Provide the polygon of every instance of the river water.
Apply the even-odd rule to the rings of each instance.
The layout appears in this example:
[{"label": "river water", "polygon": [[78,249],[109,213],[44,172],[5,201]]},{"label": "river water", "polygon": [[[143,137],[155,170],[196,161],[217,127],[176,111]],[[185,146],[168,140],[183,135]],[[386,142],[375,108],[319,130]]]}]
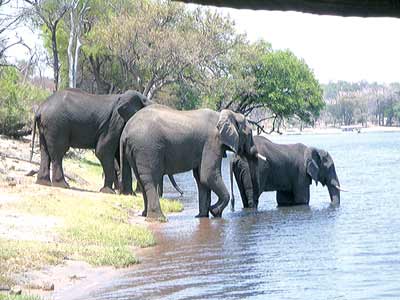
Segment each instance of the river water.
[{"label": "river water", "polygon": [[[75,299],[287,299],[400,299],[400,133],[344,133],[331,135],[276,136],[271,139],[279,143],[292,143],[299,142],[328,150],[334,159],[341,185],[350,191],[341,195],[341,207],[331,206],[327,189],[320,185],[311,187],[310,206],[276,208],[275,193],[263,193],[258,211],[242,209],[239,193],[236,188],[236,211],[225,210],[221,219],[197,219],[193,217],[198,213],[197,189],[191,173],[176,175],[176,180],[185,193],[182,199],[185,207],[184,213],[169,216],[169,222],[158,226],[157,235],[158,245],[143,255],[141,264],[125,271],[111,281],[100,283],[89,293]],[[166,181],[165,188],[167,197],[178,197]],[[223,173],[228,187],[229,181],[228,163],[225,159]]]}]

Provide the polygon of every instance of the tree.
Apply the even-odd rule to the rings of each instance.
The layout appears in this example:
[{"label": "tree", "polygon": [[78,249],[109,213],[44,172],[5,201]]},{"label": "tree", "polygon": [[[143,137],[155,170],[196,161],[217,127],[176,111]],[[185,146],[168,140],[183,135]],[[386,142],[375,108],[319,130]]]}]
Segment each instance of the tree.
[{"label": "tree", "polygon": [[22,19],[22,14],[11,12],[5,12],[4,10],[6,7],[10,8],[9,4],[10,4],[11,0],[0,0],[0,65],[6,66],[8,63],[5,56],[7,50],[16,45],[21,44],[27,47],[21,38],[17,38],[17,40],[11,40],[7,33],[15,30],[17,25],[19,24]]},{"label": "tree", "polygon": [[[120,89],[134,88],[140,91],[150,98],[164,87],[180,82],[187,84],[202,81],[208,72],[212,72],[213,64],[218,64],[218,58],[224,55],[231,39],[235,36],[232,22],[211,11],[199,9],[192,11],[187,10],[183,4],[159,1],[150,2],[144,1],[126,1],[127,6],[122,5],[112,12],[108,18],[99,22],[92,31],[89,38],[89,45],[107,45],[99,48],[102,52],[107,51],[114,61],[118,61],[120,72],[123,76]],[[135,10],[135,14],[127,13]]]},{"label": "tree", "polygon": [[50,32],[51,40],[51,46],[53,62],[54,84],[54,88],[56,92],[58,90],[60,69],[59,56],[57,41],[57,29],[60,22],[69,9],[70,8],[70,4],[68,0],[23,0],[31,6],[31,10],[26,12],[31,16],[33,21],[39,24],[44,26]]},{"label": "tree", "polygon": [[272,51],[268,45],[259,44],[253,51],[257,58],[252,58],[247,65],[242,63],[243,68],[240,72],[246,81],[250,77],[251,87],[245,87],[226,107],[233,107],[233,109],[246,115],[254,115],[253,112],[262,109],[267,109],[271,114],[271,116],[262,118],[260,113],[257,120],[252,123],[260,127],[260,123],[268,118],[273,118],[273,126],[270,132],[278,130],[284,120],[290,117],[295,117],[307,124],[312,124],[318,116],[324,105],[322,98],[322,90],[314,75],[304,61],[297,58],[293,53],[288,50],[284,51]]},{"label": "tree", "polygon": [[69,32],[70,30],[68,45],[68,79],[70,88],[76,88],[78,66],[79,60],[79,55],[80,49],[82,45],[81,40],[81,35],[83,28],[83,24],[85,15],[89,9],[88,2],[89,4],[89,0],[72,0],[71,4],[69,23]]}]

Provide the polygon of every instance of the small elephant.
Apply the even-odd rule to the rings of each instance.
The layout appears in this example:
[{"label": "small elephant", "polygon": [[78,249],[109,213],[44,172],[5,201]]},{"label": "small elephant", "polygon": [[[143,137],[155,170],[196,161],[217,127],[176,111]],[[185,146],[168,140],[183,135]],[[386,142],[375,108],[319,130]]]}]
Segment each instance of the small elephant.
[{"label": "small elephant", "polygon": [[[174,174],[192,170],[197,184],[199,195],[199,213],[196,217],[209,217],[209,212],[216,217],[220,217],[229,200],[230,196],[221,176],[221,162],[226,150],[232,151],[246,157],[250,165],[256,162],[257,153],[253,140],[251,128],[243,115],[229,110],[223,110],[219,113],[208,109],[203,109],[188,111],[178,111],[162,105],[155,104],[141,110],[130,119],[123,131],[120,142],[120,155],[123,178],[125,170],[133,169],[136,177],[144,189],[144,207],[143,216],[150,218],[162,218],[163,216],[160,206],[158,193],[164,174]],[[218,202],[211,206],[211,191],[218,195]],[[123,187],[127,182],[123,179],[122,183]]]},{"label": "small elephant", "polygon": [[[252,180],[250,175],[252,171],[250,166],[245,158],[235,155],[231,160],[231,191],[233,196],[233,180],[232,171],[236,179],[244,207],[257,207],[259,197],[263,191],[276,191],[276,201],[279,206],[288,206],[305,204],[309,204],[310,196],[310,185],[314,179],[317,185],[319,181],[323,186],[327,186],[332,203],[340,203],[340,186],[334,163],[329,153],[323,150],[305,146],[302,144],[294,144],[284,145],[274,143],[262,136],[255,136],[254,140],[257,150],[263,159],[259,159],[257,166],[257,181]],[[258,192],[258,196],[254,198],[254,186]],[[232,197],[232,207],[234,204],[234,198]]]},{"label": "small elephant", "polygon": [[[147,98],[138,92],[130,90],[122,94],[104,95],[92,95],[77,89],[67,89],[55,93],[39,106],[34,118],[31,159],[32,159],[34,139],[37,125],[39,133],[41,160],[36,183],[68,188],[69,186],[65,179],[62,167],[62,160],[69,147],[88,149],[95,149],[95,154],[100,161],[105,175],[103,188],[99,191],[113,193],[112,184],[118,182],[114,166],[114,157],[119,162],[119,153],[118,149],[120,135],[127,121],[138,111],[151,103]],[[52,164],[52,178],[50,182],[50,164]],[[132,190],[127,187],[125,191],[131,194]]]}]

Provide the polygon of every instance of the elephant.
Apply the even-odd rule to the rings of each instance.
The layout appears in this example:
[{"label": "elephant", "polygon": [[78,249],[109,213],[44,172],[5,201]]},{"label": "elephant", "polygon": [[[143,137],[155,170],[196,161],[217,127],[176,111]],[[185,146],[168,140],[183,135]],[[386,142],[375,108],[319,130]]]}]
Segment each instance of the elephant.
[{"label": "elephant", "polygon": [[[276,191],[276,199],[278,206],[308,205],[310,198],[310,186],[313,179],[317,185],[319,181],[323,186],[327,186],[332,203],[340,204],[340,185],[333,160],[329,153],[321,149],[306,146],[302,144],[277,144],[272,142],[266,138],[261,136],[254,136],[254,142],[259,154],[256,177],[251,176],[253,170],[251,170],[252,166],[247,162],[246,158],[239,155],[235,155],[231,158],[230,167],[231,193],[233,194],[233,178],[232,174],[234,174],[240,193],[244,208],[253,207],[257,208],[259,197],[263,191]],[[259,194],[254,198],[254,185]],[[234,208],[234,197],[232,196],[231,204]],[[255,177],[257,181],[251,180]]]},{"label": "elephant", "polygon": [[[68,188],[68,184],[65,180],[62,164],[63,157],[70,147],[89,149],[95,149],[95,155],[100,160],[104,174],[104,186],[99,191],[109,193],[115,193],[111,185],[118,182],[114,162],[114,157],[119,161],[119,139],[126,122],[137,112],[152,103],[147,98],[138,92],[129,90],[122,94],[100,95],[89,94],[79,89],[68,88],[62,91],[56,92],[40,105],[34,117],[31,159],[32,159],[36,127],[38,127],[40,146],[41,161],[36,183],[46,185]],[[132,187],[125,187],[125,193],[132,193]],[[52,166],[52,177],[50,181],[50,162]],[[130,173],[125,175],[129,177]]]},{"label": "elephant", "polygon": [[[221,162],[227,151],[232,151],[246,157],[250,164],[256,163],[257,151],[253,141],[252,130],[245,117],[241,114],[226,110],[218,112],[208,109],[203,109],[184,111],[179,111],[163,105],[155,104],[141,110],[130,119],[123,130],[120,141],[120,157],[123,176],[122,185],[125,186],[124,173],[132,168],[138,181],[144,189],[144,210],[142,215],[152,219],[164,218],[159,201],[158,192],[164,174],[174,174],[192,170],[198,188],[199,214],[195,217],[209,217],[209,211],[215,217],[221,217],[224,209],[229,202],[230,196],[221,176]],[[211,190],[218,196],[218,202],[211,206]]]}]

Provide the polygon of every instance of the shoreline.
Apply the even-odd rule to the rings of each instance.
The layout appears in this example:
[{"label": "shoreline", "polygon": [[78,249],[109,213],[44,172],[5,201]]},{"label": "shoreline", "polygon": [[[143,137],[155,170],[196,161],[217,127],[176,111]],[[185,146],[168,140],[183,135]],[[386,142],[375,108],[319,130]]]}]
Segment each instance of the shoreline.
[{"label": "shoreline", "polygon": [[[351,131],[344,131],[340,128],[305,128],[301,131],[297,128],[282,131],[282,135],[313,135],[334,134],[358,134],[357,130]],[[400,132],[400,127],[378,126],[371,126],[367,127],[360,127],[360,133],[383,133]],[[281,135],[275,132],[269,135]],[[270,136],[267,134],[261,134],[265,136]]]},{"label": "shoreline", "polygon": [[[17,140],[0,136],[0,299],[26,300],[53,299],[69,299],[68,292],[76,289],[89,290],[102,281],[107,280],[140,262],[141,249],[151,249],[156,243],[152,222],[147,222],[141,215],[143,204],[143,196],[128,196],[99,193],[102,182],[100,165],[91,153],[79,159],[65,159],[65,170],[75,176],[69,180],[71,188],[67,189],[38,185],[34,182],[36,178],[33,171],[38,169],[38,161],[39,155],[35,154],[33,163],[29,162],[30,144],[28,138]],[[172,212],[177,213],[184,209],[179,201],[161,199],[161,205],[166,216]]]}]

